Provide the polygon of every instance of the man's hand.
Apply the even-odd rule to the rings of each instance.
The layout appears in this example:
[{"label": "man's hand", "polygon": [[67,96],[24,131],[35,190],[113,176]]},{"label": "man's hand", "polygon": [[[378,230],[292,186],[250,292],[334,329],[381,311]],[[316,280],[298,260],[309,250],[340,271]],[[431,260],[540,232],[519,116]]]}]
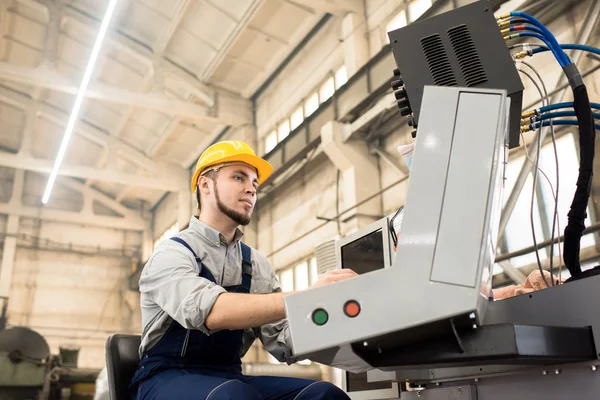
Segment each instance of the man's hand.
[{"label": "man's hand", "polygon": [[[293,293],[280,293],[262,294],[258,295],[226,292],[219,295],[213,306],[211,311],[205,321],[205,325],[209,330],[232,329],[242,329],[258,327],[268,323],[276,322],[286,317],[283,297]],[[340,269],[338,270],[329,270],[318,279],[311,287],[312,288],[321,286],[358,276],[354,271],[347,269]]]},{"label": "man's hand", "polygon": [[358,276],[358,274],[352,270],[348,269],[337,269],[333,270],[330,270],[324,273],[311,287],[312,288],[323,286],[332,283],[344,280]]}]

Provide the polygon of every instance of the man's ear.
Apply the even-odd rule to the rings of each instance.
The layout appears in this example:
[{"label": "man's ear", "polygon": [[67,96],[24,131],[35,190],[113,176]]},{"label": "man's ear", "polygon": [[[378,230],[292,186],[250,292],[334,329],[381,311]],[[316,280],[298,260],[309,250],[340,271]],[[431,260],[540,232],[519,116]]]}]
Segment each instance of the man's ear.
[{"label": "man's ear", "polygon": [[205,176],[199,176],[198,181],[198,190],[203,191],[201,192],[207,195],[210,194],[211,190],[212,190],[210,182],[213,180]]}]

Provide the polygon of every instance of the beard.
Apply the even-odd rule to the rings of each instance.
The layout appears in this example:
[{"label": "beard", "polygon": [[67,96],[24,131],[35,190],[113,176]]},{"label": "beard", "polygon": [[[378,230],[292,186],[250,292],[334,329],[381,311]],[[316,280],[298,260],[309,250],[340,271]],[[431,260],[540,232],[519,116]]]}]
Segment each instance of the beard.
[{"label": "beard", "polygon": [[232,209],[226,206],[221,200],[218,192],[217,185],[215,185],[215,195],[217,206],[220,211],[231,219],[238,224],[244,226],[248,225],[251,219],[251,214],[243,214]]}]

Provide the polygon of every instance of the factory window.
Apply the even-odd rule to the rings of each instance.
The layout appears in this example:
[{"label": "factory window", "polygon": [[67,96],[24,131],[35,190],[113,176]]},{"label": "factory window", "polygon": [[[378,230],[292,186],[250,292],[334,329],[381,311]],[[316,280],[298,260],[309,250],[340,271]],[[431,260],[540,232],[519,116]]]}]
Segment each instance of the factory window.
[{"label": "factory window", "polygon": [[318,109],[319,105],[319,97],[317,92],[315,92],[307,99],[304,105],[305,116],[307,117],[309,116]]},{"label": "factory window", "polygon": [[295,290],[304,290],[308,288],[310,284],[309,283],[309,279],[308,266],[306,261],[295,266],[294,271],[294,282]]},{"label": "factory window", "polygon": [[273,131],[266,137],[265,142],[265,153],[267,153],[271,151],[277,144],[278,143],[277,138],[277,132]]},{"label": "factory window", "polygon": [[280,281],[281,287],[283,292],[290,292],[294,291],[294,273],[292,269],[288,268],[289,269],[282,270],[280,274]]},{"label": "factory window", "polygon": [[[556,140],[559,164],[559,177],[558,212],[560,230],[556,229],[560,236],[564,232],[577,178],[577,174],[573,172],[578,170],[579,163],[574,136],[569,133]],[[505,241],[506,251],[513,252],[533,245],[533,241],[530,223],[530,211],[533,179],[531,174],[527,180],[506,227]],[[550,238],[552,226],[552,218],[554,211],[554,199],[550,185],[542,174],[538,174],[538,188],[533,212],[536,237],[538,243]],[[556,174],[553,145],[550,143],[543,146],[540,155],[539,167],[545,173],[555,190],[556,186]],[[513,187],[520,170],[524,162],[529,162],[524,155],[512,160],[507,167],[507,179],[504,191],[504,201],[505,203]],[[515,257],[510,260],[513,266],[518,267],[537,264],[536,254],[532,252],[519,257]],[[581,244],[581,250],[596,244],[595,236],[590,234],[582,237]],[[539,250],[540,261],[548,259],[550,252],[550,246]],[[584,225],[589,226],[593,223],[590,216],[590,210],[588,207],[588,216]],[[554,246],[554,257],[558,256],[558,247]],[[563,266],[563,277],[569,277],[565,270]],[[561,242],[561,250],[564,248]]]},{"label": "factory window", "polygon": [[303,121],[304,118],[303,111],[302,107],[298,107],[291,116],[290,121],[290,126],[291,130],[293,130],[299,126]]},{"label": "factory window", "polygon": [[409,12],[410,20],[413,21],[417,20],[420,16],[424,14],[432,5],[432,0],[414,0],[409,3]]},{"label": "factory window", "polygon": [[348,80],[346,67],[343,65],[331,76],[325,80],[317,92],[312,93],[306,100],[303,105],[299,105],[293,112],[289,118],[284,121],[277,127],[276,131],[271,132],[265,139],[265,155],[274,149],[278,143],[285,139],[290,133],[301,125],[305,118],[311,115],[319,108],[320,104],[332,97],[336,90],[345,84]]},{"label": "factory window", "polygon": [[344,65],[338,69],[335,74],[335,86],[336,90],[338,89],[346,83],[348,79],[347,74],[347,69],[345,65]]},{"label": "factory window", "polygon": [[396,16],[390,20],[386,27],[386,40],[388,44],[389,42],[389,38],[387,34],[387,33],[401,28],[407,25],[407,21],[406,10],[402,9]]},{"label": "factory window", "polygon": [[176,235],[179,231],[179,227],[177,222],[174,224],[169,228],[159,237],[155,240],[153,247],[153,249],[156,249],[157,245],[165,239],[167,239]]},{"label": "factory window", "polygon": [[286,120],[281,123],[278,128],[278,141],[280,142],[284,140],[289,134],[290,132],[290,127],[289,120],[286,119]]},{"label": "factory window", "polygon": [[309,261],[310,279],[310,283],[311,285],[315,283],[318,279],[318,272],[316,258],[312,257]]},{"label": "factory window", "polygon": [[319,92],[320,96],[320,102],[322,103],[332,97],[335,91],[334,77],[330,77],[325,81],[321,87]]}]

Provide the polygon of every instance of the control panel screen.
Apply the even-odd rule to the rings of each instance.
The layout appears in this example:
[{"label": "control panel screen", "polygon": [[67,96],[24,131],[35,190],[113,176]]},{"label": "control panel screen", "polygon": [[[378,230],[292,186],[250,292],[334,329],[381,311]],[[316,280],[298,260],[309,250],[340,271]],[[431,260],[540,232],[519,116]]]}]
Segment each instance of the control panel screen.
[{"label": "control panel screen", "polygon": [[[385,267],[383,232],[379,229],[368,234],[346,245],[341,248],[341,256],[342,268],[346,268],[351,269],[357,273],[362,274],[374,271]],[[346,392],[358,392],[385,389],[390,389],[393,385],[389,382],[368,382],[366,372],[357,374],[346,372]]]},{"label": "control panel screen", "polygon": [[385,259],[384,255],[383,234],[382,230],[380,229],[362,237],[352,242],[345,245],[341,248],[341,258],[342,268],[352,269],[358,274],[362,274],[384,268]]}]

